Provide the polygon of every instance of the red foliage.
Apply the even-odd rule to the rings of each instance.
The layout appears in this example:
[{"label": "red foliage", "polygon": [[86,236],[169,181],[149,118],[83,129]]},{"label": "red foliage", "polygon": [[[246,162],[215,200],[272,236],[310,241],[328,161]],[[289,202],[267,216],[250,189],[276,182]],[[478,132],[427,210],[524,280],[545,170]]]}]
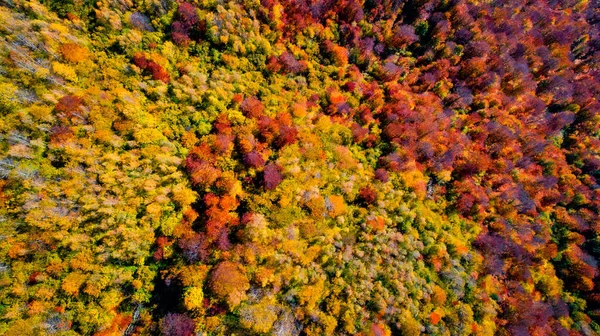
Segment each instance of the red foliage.
[{"label": "red foliage", "polygon": [[395,47],[402,48],[417,41],[419,37],[415,33],[415,31],[413,27],[409,25],[403,24],[395,29],[395,33],[392,39],[391,44]]},{"label": "red foliage", "polygon": [[219,250],[224,251],[231,249],[233,245],[232,244],[229,239],[229,231],[231,231],[227,228],[223,228],[218,235],[217,241],[216,242],[216,246]]},{"label": "red foliage", "polygon": [[277,72],[281,71],[282,67],[282,66],[278,60],[278,58],[274,56],[269,56],[266,63],[266,69],[271,72]]},{"label": "red foliage", "polygon": [[266,189],[268,190],[272,190],[276,188],[282,181],[283,180],[283,176],[280,171],[280,168],[276,165],[272,163],[270,163],[265,167],[264,172],[264,184]]},{"label": "red foliage", "polygon": [[362,6],[361,1],[355,0],[342,0],[338,5],[339,10],[338,15],[339,19],[347,23],[358,22],[364,19],[364,12]]},{"label": "red foliage", "polygon": [[363,187],[359,190],[358,199],[360,202],[367,205],[375,203],[377,200],[377,194],[375,190],[371,187],[369,186],[365,186],[367,187]]},{"label": "red foliage", "polygon": [[281,67],[282,70],[286,73],[297,74],[303,72],[307,69],[307,64],[303,61],[299,61],[289,52],[287,51],[278,57],[277,61]]},{"label": "red foliage", "polygon": [[204,29],[203,22],[200,22],[198,14],[195,7],[191,4],[186,2],[181,2],[177,10],[177,20],[172,23],[171,30],[171,37],[176,44],[185,46],[189,44],[192,40],[197,38],[198,33]]},{"label": "red foliage", "polygon": [[166,83],[170,82],[170,77],[167,71],[161,66],[157,63],[153,61],[147,59],[143,53],[138,52],[134,54],[132,59],[134,64],[140,68],[147,71],[151,75],[154,80],[160,80]]},{"label": "red foliage", "polygon": [[83,104],[82,98],[72,95],[68,95],[59,99],[58,103],[55,107],[55,112],[59,113],[63,113],[66,115],[71,115],[80,111],[80,109]]},{"label": "red foliage", "polygon": [[167,83],[170,81],[170,77],[168,73],[163,67],[156,63],[152,61],[149,61],[146,68],[150,73],[152,77],[152,79],[157,80],[164,81],[162,82]]},{"label": "red foliage", "polygon": [[165,335],[176,336],[189,336],[194,335],[195,329],[195,322],[191,318],[184,314],[174,313],[169,313],[161,320],[160,327],[161,332]]},{"label": "red foliage", "polygon": [[269,117],[264,116],[259,119],[258,124],[260,135],[262,140],[267,143],[271,143],[279,133],[279,126],[277,122]]},{"label": "red foliage", "polygon": [[231,135],[232,133],[231,123],[228,118],[226,114],[220,114],[217,118],[214,124],[215,129],[217,130],[218,134],[222,134]]},{"label": "red foliage", "polygon": [[74,134],[70,127],[66,126],[53,126],[50,131],[50,143],[55,144],[62,144],[73,138]]},{"label": "red foliage", "polygon": [[215,152],[218,154],[222,155],[226,153],[232,149],[233,139],[235,138],[231,135],[227,134],[219,134],[218,136],[217,134],[214,144]]},{"label": "red foliage", "polygon": [[385,183],[389,181],[389,174],[386,169],[380,168],[375,171],[375,178],[380,181]]},{"label": "red foliage", "polygon": [[199,18],[195,8],[191,3],[183,2],[179,4],[177,11],[178,19],[185,28],[189,29],[195,26],[199,22]]},{"label": "red foliage", "polygon": [[228,195],[224,195],[220,197],[212,193],[209,193],[204,196],[203,201],[207,208],[205,212],[206,219],[205,221],[206,237],[212,242],[216,241],[218,247],[225,247],[228,249],[230,246],[228,238],[229,227],[237,225],[239,221],[236,214],[233,211],[238,207],[238,201],[234,198]]},{"label": "red foliage", "polygon": [[265,161],[261,154],[255,151],[253,151],[246,154],[243,159],[246,166],[253,168],[261,168],[265,165]]},{"label": "red foliage", "polygon": [[280,126],[280,131],[279,136],[276,141],[274,145],[278,148],[281,148],[287,145],[290,145],[296,142],[297,142],[297,138],[298,132],[296,128],[292,126]]},{"label": "red foliage", "polygon": [[[189,165],[194,168],[191,172],[191,181],[193,185],[199,186],[204,188],[212,185],[221,175],[221,171],[213,166],[213,165],[205,161],[196,161]],[[188,167],[188,171],[190,170]]]},{"label": "red foliage", "polygon": [[260,100],[253,96],[252,96],[243,100],[240,106],[240,108],[244,113],[246,117],[253,118],[258,118],[263,115],[264,105]]},{"label": "red foliage", "polygon": [[29,285],[34,285],[40,282],[40,281],[42,277],[42,273],[38,271],[34,271],[29,277],[28,282]]},{"label": "red foliage", "polygon": [[[188,262],[192,263],[200,261],[205,262],[208,258],[210,253],[209,250],[210,245],[209,241],[204,233],[200,233],[192,236],[183,238],[178,241],[178,246],[182,249],[182,253],[184,257]],[[162,258],[162,252],[158,256]],[[157,256],[155,254],[155,259]]]},{"label": "red foliage", "polygon": [[157,250],[155,252],[153,256],[153,258],[157,261],[161,260],[163,257],[164,252],[164,248],[171,245],[173,243],[169,242],[168,237],[162,236],[158,238],[157,238],[156,242],[157,246]]},{"label": "red foliage", "polygon": [[383,65],[377,68],[376,74],[379,79],[385,82],[397,81],[404,71],[403,68],[390,61],[386,61]]},{"label": "red foliage", "polygon": [[369,129],[361,127],[358,123],[354,123],[351,128],[353,137],[355,142],[357,143],[361,143],[367,137],[369,133]]},{"label": "red foliage", "polygon": [[146,69],[148,65],[148,62],[146,58],[143,53],[139,52],[136,52],[133,57],[133,61],[135,65],[142,69]]},{"label": "red foliage", "polygon": [[175,21],[172,25],[171,30],[172,28],[171,36],[172,40],[178,45],[180,45],[184,46],[190,43],[191,41],[190,37],[188,36],[189,32],[188,29],[186,29],[184,24],[178,21]]},{"label": "red foliage", "polygon": [[[534,1],[526,4],[522,1],[465,3],[461,1],[446,2],[443,6],[431,2],[373,1],[364,4],[365,16],[359,0],[312,1],[262,0],[264,8],[282,5],[282,43],[305,25],[337,19],[339,36],[322,44],[325,54],[342,67],[347,61],[356,63],[330,76],[349,94],[358,98],[347,101],[343,95],[314,95],[305,105],[312,112],[321,109],[332,115],[332,120],[350,127],[355,142],[364,148],[375,145],[380,129],[384,141],[375,176],[381,183],[389,180],[389,172],[417,169],[423,173],[444,178],[444,182],[432,178],[431,192],[448,202],[461,215],[481,224],[483,233],[473,245],[484,255],[484,272],[495,276],[505,288],[499,295],[503,306],[499,318],[504,323],[499,333],[525,334],[529,333],[546,334],[558,325],[551,315],[566,316],[569,312],[559,304],[555,310],[549,298],[538,298],[525,294],[519,283],[531,281],[530,265],[540,262],[553,262],[568,288],[582,297],[593,291],[596,265],[593,260],[594,243],[583,238],[597,235],[600,192],[597,187],[600,142],[594,135],[598,128],[598,76],[594,56],[600,48],[598,33],[586,35],[586,26],[594,14],[583,14],[576,9],[562,10],[559,2]],[[277,155],[277,150],[298,140],[298,131],[289,115],[265,116],[263,103],[254,96],[243,99],[239,93],[233,99],[245,116],[257,120],[248,122],[244,129],[220,115],[214,125],[217,134],[206,137],[210,150],[198,149],[185,161],[195,186],[206,187],[221,195],[215,185],[221,172],[216,166],[220,155],[227,155],[234,135],[245,165],[257,169],[264,167],[263,180],[266,190],[275,189],[283,180],[282,169],[273,163],[266,165],[261,153]],[[202,221],[206,226],[205,238],[220,249],[230,249],[231,228],[237,221],[232,202],[214,195],[205,199],[207,210]],[[175,42],[185,44],[198,23],[194,7],[185,3],[180,5],[172,31]],[[288,51],[267,59],[267,71],[299,75],[307,70],[306,64]],[[561,231],[540,222],[538,211],[548,212],[554,225],[566,231],[566,243],[549,244],[551,237]],[[373,187],[363,187],[356,200],[366,206],[377,202],[377,194]],[[362,18],[373,28],[366,36],[359,27],[347,24]],[[431,315],[432,324],[445,322],[441,316]],[[134,63],[142,65],[149,62],[134,57]],[[243,176],[244,182],[252,183],[254,176]],[[566,267],[559,267],[558,257],[563,257]],[[259,15],[270,16],[273,11],[267,10]],[[198,245],[189,237],[189,247]],[[423,30],[425,21],[432,28]],[[574,247],[587,250],[580,253]]]}]

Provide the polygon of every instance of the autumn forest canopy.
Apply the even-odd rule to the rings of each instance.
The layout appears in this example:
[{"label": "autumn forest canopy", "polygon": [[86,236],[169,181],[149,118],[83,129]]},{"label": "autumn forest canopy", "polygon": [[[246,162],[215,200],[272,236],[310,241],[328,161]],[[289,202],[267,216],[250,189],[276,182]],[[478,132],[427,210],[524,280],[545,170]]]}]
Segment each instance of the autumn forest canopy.
[{"label": "autumn forest canopy", "polygon": [[448,335],[600,335],[600,1],[587,0],[0,0],[0,335],[168,335],[385,336]]}]

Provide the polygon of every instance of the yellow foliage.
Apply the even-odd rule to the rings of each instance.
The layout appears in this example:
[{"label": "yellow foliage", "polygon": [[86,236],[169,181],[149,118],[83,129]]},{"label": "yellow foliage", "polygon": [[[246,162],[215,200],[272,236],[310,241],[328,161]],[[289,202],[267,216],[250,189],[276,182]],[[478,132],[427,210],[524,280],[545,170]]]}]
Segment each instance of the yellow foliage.
[{"label": "yellow foliage", "polygon": [[76,82],[78,79],[77,75],[74,69],[72,68],[68,65],[57,62],[53,62],[52,65],[52,70],[57,74],[65,79],[66,79],[72,82]]},{"label": "yellow foliage", "polygon": [[205,326],[207,331],[212,331],[210,332],[217,330],[218,327],[222,325],[222,322],[220,316],[216,315],[218,316],[210,316],[205,319]]},{"label": "yellow foliage", "polygon": [[282,250],[295,258],[299,258],[302,257],[306,249],[307,242],[305,241],[293,240],[287,240],[282,243],[281,244],[281,248]]},{"label": "yellow foliage", "polygon": [[69,32],[69,28],[59,23],[52,23],[47,27],[58,32],[65,34]]},{"label": "yellow foliage", "polygon": [[432,299],[433,303],[438,305],[442,305],[445,303],[446,299],[446,293],[443,288],[440,287],[434,284],[433,288]]},{"label": "yellow foliage", "polygon": [[16,336],[31,335],[35,335],[34,329],[36,325],[35,323],[31,323],[31,321],[29,320],[19,319],[12,325],[10,327],[7,332],[3,335],[8,336]]},{"label": "yellow foliage", "polygon": [[198,142],[199,140],[195,134],[195,132],[189,131],[182,136],[181,141],[184,147],[190,149],[194,147]]},{"label": "yellow foliage", "polygon": [[411,313],[405,310],[401,317],[400,324],[400,331],[402,336],[417,336],[421,334],[420,330],[420,326],[417,320],[413,317]]},{"label": "yellow foliage", "polygon": [[107,310],[111,310],[115,308],[122,302],[123,298],[123,296],[116,290],[113,289],[106,292],[105,292],[101,295],[100,304],[103,308]]},{"label": "yellow foliage", "polygon": [[308,239],[313,237],[319,232],[316,223],[311,219],[305,219],[307,220],[302,220],[297,223],[298,227],[303,238],[308,238]]},{"label": "yellow foliage", "polygon": [[37,291],[35,295],[38,298],[42,300],[49,300],[55,296],[56,294],[54,288],[44,287],[40,287]]},{"label": "yellow foliage", "polygon": [[35,69],[35,73],[34,74],[36,78],[42,79],[46,79],[50,73],[50,70],[47,68],[40,66]]},{"label": "yellow foliage", "polygon": [[142,144],[150,144],[154,143],[159,144],[162,142],[166,141],[165,136],[158,130],[154,128],[146,128],[138,131],[134,133],[134,136],[137,141]]},{"label": "yellow foliage", "polygon": [[146,211],[150,216],[155,218],[159,218],[161,214],[161,207],[159,203],[153,202],[146,207]]},{"label": "yellow foliage", "polygon": [[311,216],[315,218],[316,219],[322,219],[324,215],[326,212],[325,201],[323,197],[319,196],[312,198],[306,202],[306,204],[310,210],[311,212]]},{"label": "yellow foliage", "polygon": [[179,277],[182,282],[183,286],[195,286],[201,288],[208,273],[208,266],[204,265],[192,265],[186,266],[181,268],[179,275]]},{"label": "yellow foliage", "polygon": [[141,289],[143,285],[142,281],[141,281],[137,279],[136,279],[132,281],[132,286],[137,290]]},{"label": "yellow foliage", "polygon": [[83,251],[79,253],[72,259],[71,259],[69,263],[71,267],[72,268],[76,270],[83,270],[85,271],[90,270],[93,268],[93,264],[94,262],[93,257],[90,252],[91,251]]},{"label": "yellow foliage", "polygon": [[475,331],[475,335],[480,336],[491,336],[495,335],[496,327],[496,323],[493,321],[489,319],[485,319]]},{"label": "yellow foliage", "polygon": [[237,69],[239,66],[240,65],[239,58],[235,56],[226,54],[222,54],[222,61],[228,66],[233,69]]},{"label": "yellow foliage", "polygon": [[270,331],[273,325],[278,318],[279,308],[273,301],[273,299],[265,298],[257,304],[243,307],[240,311],[240,323],[242,327],[253,330],[254,332],[261,333],[266,333]]},{"label": "yellow foliage", "polygon": [[355,320],[356,322],[355,316],[356,316],[354,311],[350,309],[348,309],[344,311],[342,318],[342,320],[344,324],[344,330],[349,333],[351,334],[355,334],[356,333]]},{"label": "yellow foliage", "polygon": [[316,309],[316,304],[318,303],[325,293],[324,294],[325,285],[323,280],[318,280],[316,284],[304,286],[298,293],[300,304],[304,306],[307,312]]},{"label": "yellow foliage", "polygon": [[498,280],[494,277],[490,275],[486,275],[484,279],[482,281],[482,286],[485,292],[490,295],[493,294],[499,294],[503,287]]},{"label": "yellow foliage", "polygon": [[186,292],[184,298],[184,304],[186,308],[190,310],[199,309],[203,308],[203,303],[204,295],[203,291],[201,287],[190,287]]},{"label": "yellow foliage", "polygon": [[301,264],[306,266],[307,265],[314,260],[318,256],[321,251],[321,247],[317,245],[314,245],[309,248],[302,254],[300,258],[300,262]]},{"label": "yellow foliage", "polygon": [[109,285],[109,279],[105,277],[96,277],[92,276],[92,278],[86,282],[86,285],[83,291],[87,294],[94,297],[97,297],[103,292],[101,291]]},{"label": "yellow foliage", "polygon": [[424,199],[426,195],[426,191],[427,179],[420,170],[415,168],[408,171],[402,175],[402,177],[406,186],[413,190],[419,199]]},{"label": "yellow foliage", "polygon": [[65,292],[73,296],[78,295],[81,285],[87,280],[87,275],[77,272],[70,273],[63,279],[61,287]]},{"label": "yellow foliage", "polygon": [[326,335],[333,335],[336,327],[337,327],[337,320],[335,317],[322,312],[319,312],[318,314],[321,326],[323,327],[323,333]]},{"label": "yellow foliage", "polygon": [[169,217],[163,219],[160,224],[160,228],[163,234],[166,235],[170,235],[174,234],[174,231],[180,222],[178,218],[173,216],[169,216]]},{"label": "yellow foliage", "polygon": [[320,116],[315,125],[317,129],[318,130],[322,132],[328,132],[332,125],[331,121],[329,117],[322,115],[324,116]]},{"label": "yellow foliage", "polygon": [[535,284],[535,289],[539,290],[541,293],[547,297],[554,297],[559,295],[563,285],[562,281],[556,276],[554,269],[551,264],[547,263],[539,266],[538,272],[533,273],[533,276]]},{"label": "yellow foliage", "polygon": [[147,58],[159,64],[161,67],[166,68],[169,66],[169,60],[165,57],[162,55],[158,53],[150,53]]},{"label": "yellow foliage", "polygon": [[[31,106],[28,110],[30,115],[37,119],[46,121],[52,118],[52,108],[45,106],[41,106],[35,105],[37,106]],[[4,94],[6,94],[2,92],[1,84],[0,87],[0,96]],[[0,98],[0,102],[2,102],[2,98]]]}]

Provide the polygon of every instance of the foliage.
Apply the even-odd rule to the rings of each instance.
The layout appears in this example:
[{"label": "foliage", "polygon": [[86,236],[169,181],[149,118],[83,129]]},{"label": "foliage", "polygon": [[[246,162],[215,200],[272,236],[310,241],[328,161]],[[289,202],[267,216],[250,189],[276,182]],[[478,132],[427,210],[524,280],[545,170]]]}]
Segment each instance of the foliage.
[{"label": "foliage", "polygon": [[600,32],[597,1],[422,1],[288,1],[169,1],[103,0],[97,1],[13,0],[0,3],[0,334],[13,335],[229,335],[264,334],[289,335],[592,335],[600,332],[599,212],[600,130]]}]

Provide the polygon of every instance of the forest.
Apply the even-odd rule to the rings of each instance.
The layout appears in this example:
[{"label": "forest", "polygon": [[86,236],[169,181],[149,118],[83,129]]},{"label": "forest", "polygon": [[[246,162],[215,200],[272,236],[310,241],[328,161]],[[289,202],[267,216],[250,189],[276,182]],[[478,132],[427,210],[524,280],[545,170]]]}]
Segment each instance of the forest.
[{"label": "forest", "polygon": [[180,336],[254,335],[297,336],[535,335],[600,335],[600,0],[0,0],[0,336],[153,335]]}]

